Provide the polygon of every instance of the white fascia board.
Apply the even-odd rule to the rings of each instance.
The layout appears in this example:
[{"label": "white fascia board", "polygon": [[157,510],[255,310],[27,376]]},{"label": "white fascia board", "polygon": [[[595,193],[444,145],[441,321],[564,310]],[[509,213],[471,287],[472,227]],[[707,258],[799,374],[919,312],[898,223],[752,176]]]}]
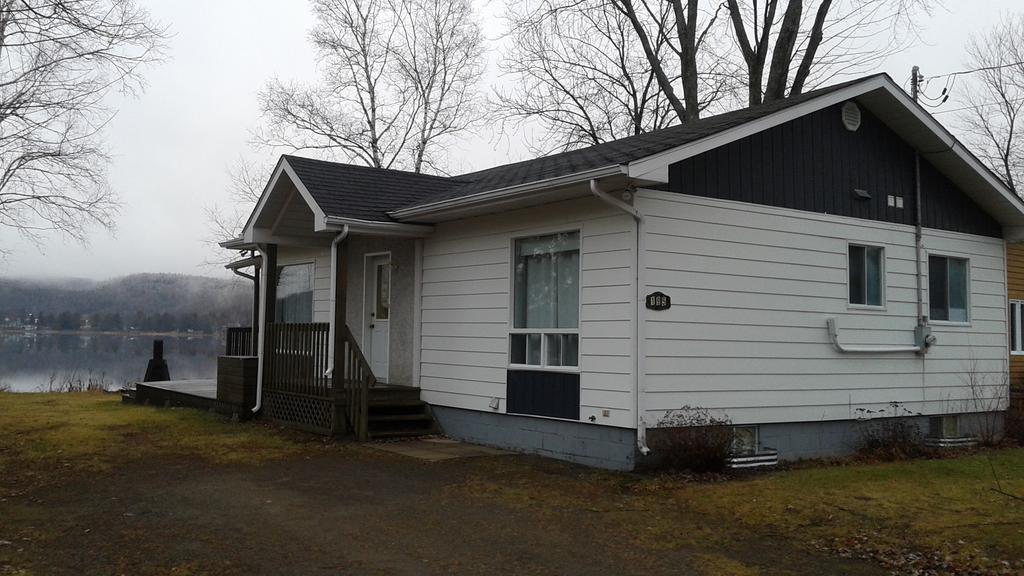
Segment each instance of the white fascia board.
[{"label": "white fascia board", "polygon": [[[768,115],[759,119],[747,122],[721,132],[681,146],[634,161],[629,164],[628,174],[630,178],[668,182],[668,166],[675,163],[793,120],[826,107],[846,101],[873,90],[894,87],[883,75],[853,85]],[[897,86],[896,91],[903,92]]]},{"label": "white fascia board", "polygon": [[423,237],[429,235],[433,230],[433,226],[427,225],[392,222],[384,222],[364,220],[333,216],[325,216],[325,230],[340,230],[347,226],[352,233],[359,234],[410,237]]},{"label": "white fascia board", "polygon": [[250,215],[243,230],[243,241],[250,243],[254,243],[253,224],[265,207],[271,193],[283,174],[287,175],[314,215],[314,231],[328,230],[324,213],[287,161],[282,155],[268,183],[265,187],[256,206]]},{"label": "white fascia board", "polygon": [[224,267],[227,269],[232,270],[236,270],[252,266],[258,266],[262,260],[259,256],[246,258],[231,262]]},{"label": "white fascia board", "polygon": [[313,213],[314,217],[314,231],[323,231],[327,229],[325,214],[305,186],[298,177],[286,159],[282,158],[282,163],[284,170],[288,175],[294,185]]},{"label": "white fascia board", "polygon": [[570,174],[477,193],[469,195],[396,210],[389,212],[389,216],[398,220],[412,219],[440,214],[450,210],[462,209],[520,197],[546,190],[588,181],[592,179],[627,173],[625,165],[614,164],[598,168]]},{"label": "white fascia board", "polygon": [[945,144],[946,149],[935,151],[921,151],[921,155],[928,156],[951,152],[961,161],[982,177],[989,186],[1002,196],[1005,201],[1015,208],[1020,216],[1024,216],[1024,202],[967,149],[940,123],[933,116],[929,114],[918,104],[913,101],[910,96],[890,82],[887,82],[885,87],[890,93],[894,97],[938,138]]},{"label": "white fascia board", "polygon": [[262,211],[267,201],[281,174],[284,162],[284,157],[282,156],[277,163],[270,179],[262,192],[256,205],[247,220],[244,226],[241,238],[245,243],[253,243],[253,224],[258,216]]},{"label": "white fascia board", "polygon": [[218,246],[225,249],[243,250],[255,248],[255,246],[246,242],[242,236],[218,242]]}]

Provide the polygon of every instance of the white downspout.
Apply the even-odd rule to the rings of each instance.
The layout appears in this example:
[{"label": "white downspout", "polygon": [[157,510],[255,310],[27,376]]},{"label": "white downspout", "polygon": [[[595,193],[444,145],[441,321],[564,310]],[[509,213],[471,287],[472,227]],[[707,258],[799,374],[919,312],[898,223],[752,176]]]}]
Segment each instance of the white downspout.
[{"label": "white downspout", "polygon": [[643,417],[644,408],[640,369],[641,344],[640,339],[641,310],[640,259],[640,248],[641,228],[643,221],[643,216],[635,207],[614,197],[601,190],[596,179],[590,179],[590,189],[593,195],[604,203],[624,211],[634,218],[636,226],[635,248],[636,252],[635,265],[636,309],[634,328],[635,353],[634,358],[634,373],[636,377],[636,409],[637,421],[636,444],[641,454],[645,456],[651,453],[646,441],[646,427]]},{"label": "white downspout", "polygon": [[328,378],[332,377],[335,367],[334,362],[335,352],[334,348],[336,325],[337,273],[337,252],[339,244],[349,235],[349,225],[345,224],[339,234],[332,240],[331,247],[331,258],[330,319],[329,330],[327,367],[324,376]]},{"label": "white downspout", "polygon": [[259,314],[257,346],[257,384],[255,405],[252,409],[252,414],[257,414],[260,410],[262,406],[263,371],[264,363],[263,358],[264,352],[265,330],[265,326],[267,322],[266,313],[266,296],[267,278],[269,274],[266,268],[267,260],[267,256],[264,248],[258,245],[257,249],[260,258],[259,291],[260,300],[259,307]]}]

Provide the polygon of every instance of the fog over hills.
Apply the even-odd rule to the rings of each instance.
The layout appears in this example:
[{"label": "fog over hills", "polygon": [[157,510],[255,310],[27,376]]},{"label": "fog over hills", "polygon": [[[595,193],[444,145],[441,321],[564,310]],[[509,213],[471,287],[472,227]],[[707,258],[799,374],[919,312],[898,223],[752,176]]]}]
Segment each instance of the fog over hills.
[{"label": "fog over hills", "polygon": [[240,278],[230,279],[178,274],[144,273],[100,281],[80,279],[18,279],[6,278],[0,279],[0,321],[5,317],[23,319],[29,314],[40,316],[71,315],[93,317],[120,315],[126,324],[132,324],[132,318],[163,316],[205,318],[212,326],[250,323],[252,284]]}]

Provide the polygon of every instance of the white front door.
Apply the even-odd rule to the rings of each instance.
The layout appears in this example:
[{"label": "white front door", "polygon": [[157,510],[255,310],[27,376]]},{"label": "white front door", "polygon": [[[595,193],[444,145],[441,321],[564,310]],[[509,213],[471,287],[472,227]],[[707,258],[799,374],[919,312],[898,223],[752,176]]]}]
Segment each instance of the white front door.
[{"label": "white front door", "polygon": [[366,283],[366,306],[368,314],[367,323],[366,354],[372,370],[378,381],[386,383],[388,379],[389,361],[389,339],[391,276],[390,255],[381,255],[367,258]]}]

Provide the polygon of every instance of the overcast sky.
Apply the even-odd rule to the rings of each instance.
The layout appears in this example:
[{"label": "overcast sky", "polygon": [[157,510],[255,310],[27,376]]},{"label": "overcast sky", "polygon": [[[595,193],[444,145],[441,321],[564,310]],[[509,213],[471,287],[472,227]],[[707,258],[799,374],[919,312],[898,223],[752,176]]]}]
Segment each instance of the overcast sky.
[{"label": "overcast sky", "polygon": [[[209,234],[202,207],[227,200],[227,168],[241,156],[260,158],[249,146],[249,130],[259,123],[256,93],[272,76],[302,80],[315,80],[315,65],[307,34],[313,23],[308,3],[298,0],[288,2],[256,0],[142,0],[156,19],[170,26],[169,59],[146,73],[149,86],[140,98],[115,101],[120,111],[106,133],[113,157],[109,180],[125,204],[115,236],[97,230],[85,248],[55,235],[41,249],[0,228],[0,245],[14,252],[0,263],[0,276],[108,278],[137,272],[172,272],[221,275],[225,272],[204,264],[212,252],[203,241]],[[918,64],[926,76],[952,72],[964,68],[963,47],[970,34],[985,31],[1006,11],[1021,8],[1019,0],[949,1],[923,24],[923,44],[890,59],[882,69],[902,84],[909,76],[911,65]],[[526,157],[521,134],[499,135],[487,132],[464,138],[451,158],[452,169],[461,173]],[[502,8],[502,0],[491,0],[479,6],[489,36],[496,37],[501,31],[495,16]],[[492,65],[489,85],[500,83]],[[939,120],[950,121],[952,114],[938,114]],[[953,109],[958,104],[952,99],[944,108]]]}]

